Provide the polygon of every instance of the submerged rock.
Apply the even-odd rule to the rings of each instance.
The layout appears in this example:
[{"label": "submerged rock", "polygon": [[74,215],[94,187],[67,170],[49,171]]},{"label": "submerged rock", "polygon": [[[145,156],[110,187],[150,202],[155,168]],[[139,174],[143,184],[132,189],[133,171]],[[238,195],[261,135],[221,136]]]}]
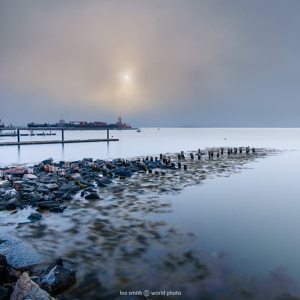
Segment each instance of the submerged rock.
[{"label": "submerged rock", "polygon": [[99,195],[96,193],[92,193],[90,194],[86,196],[85,195],[85,199],[89,200],[100,199]]},{"label": "submerged rock", "polygon": [[56,265],[42,280],[40,285],[42,289],[43,289],[49,293],[49,294],[54,295],[59,293],[67,289],[72,285],[76,283],[76,273],[74,270],[65,268],[59,265]]},{"label": "submerged rock", "polygon": [[37,221],[42,219],[42,215],[41,215],[38,213],[31,213],[29,217],[28,215],[28,219],[30,220]]},{"label": "submerged rock", "polygon": [[40,300],[55,300],[55,298],[51,297],[46,291],[42,289],[35,283],[31,280],[27,273],[23,273],[23,274],[17,282],[13,292],[11,296],[10,300],[19,300],[23,299]]}]

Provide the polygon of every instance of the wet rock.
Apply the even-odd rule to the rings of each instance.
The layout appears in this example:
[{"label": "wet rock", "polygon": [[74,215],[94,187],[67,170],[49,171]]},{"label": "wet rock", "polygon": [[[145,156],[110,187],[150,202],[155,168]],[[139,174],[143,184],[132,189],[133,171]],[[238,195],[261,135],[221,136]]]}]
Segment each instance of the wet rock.
[{"label": "wet rock", "polygon": [[46,202],[42,202],[38,203],[38,205],[37,206],[43,209],[49,209],[53,207],[58,207],[60,206],[60,202],[56,201],[48,201]]},{"label": "wet rock", "polygon": [[60,198],[63,200],[72,200],[73,198],[70,194],[66,193]]},{"label": "wet rock", "polygon": [[7,204],[7,210],[13,210],[20,206],[21,206],[21,202],[16,198],[9,200]]},{"label": "wet rock", "polygon": [[45,165],[48,164],[51,164],[49,165],[53,164],[53,159],[51,158],[47,158],[49,159],[45,159],[44,161],[41,162]]},{"label": "wet rock", "polygon": [[29,217],[28,215],[28,219],[30,220],[37,221],[42,219],[42,215],[41,215],[38,213],[31,213]]},{"label": "wet rock", "polygon": [[1,286],[0,287],[0,300],[9,300],[10,298],[10,297],[12,290],[9,289],[5,287]]},{"label": "wet rock", "polygon": [[5,200],[9,200],[14,198],[19,199],[21,199],[21,197],[19,193],[15,190],[14,189],[12,190],[6,191],[3,199]]},{"label": "wet rock", "polygon": [[11,186],[11,183],[7,180],[0,182],[0,188],[7,188]]},{"label": "wet rock", "polygon": [[10,300],[32,299],[33,300],[55,300],[55,298],[51,297],[46,291],[42,289],[35,283],[31,280],[27,273],[24,273],[20,278],[18,281],[12,294]]},{"label": "wet rock", "polygon": [[63,266],[63,262],[61,257],[57,257],[55,261],[46,269],[45,274],[46,276],[54,267],[59,266]]},{"label": "wet rock", "polygon": [[52,212],[63,212],[64,209],[61,207],[50,207],[49,211],[50,210]]},{"label": "wet rock", "polygon": [[34,193],[30,193],[29,196],[29,200],[32,204],[33,203],[40,201],[42,197],[41,196],[40,194]]},{"label": "wet rock", "polygon": [[99,195],[96,193],[90,193],[89,195],[85,196],[85,199],[89,200],[93,200],[100,199]]},{"label": "wet rock", "polygon": [[54,295],[59,293],[67,289],[72,285],[76,283],[76,274],[74,270],[65,268],[59,265],[57,265],[43,278],[40,285],[42,289],[43,289],[49,293],[49,294]]},{"label": "wet rock", "polygon": [[14,267],[10,266],[7,269],[6,282],[9,283],[13,283],[17,282],[20,277],[21,277],[22,273],[22,272],[15,269]]},{"label": "wet rock", "polygon": [[44,186],[51,191],[56,190],[60,189],[58,188],[60,187],[56,184],[48,184]]},{"label": "wet rock", "polygon": [[4,171],[6,174],[17,175],[23,175],[27,173],[28,173],[28,169],[26,168],[10,168],[12,169],[8,169]]},{"label": "wet rock", "polygon": [[2,266],[6,266],[7,265],[7,261],[5,255],[4,254],[0,252],[0,265]]},{"label": "wet rock", "polygon": [[23,179],[27,179],[36,180],[39,178],[35,175],[33,174],[24,174],[23,177]]},{"label": "wet rock", "polygon": [[113,183],[110,179],[106,178],[101,178],[96,180],[99,186],[102,186],[107,187],[108,185]]}]

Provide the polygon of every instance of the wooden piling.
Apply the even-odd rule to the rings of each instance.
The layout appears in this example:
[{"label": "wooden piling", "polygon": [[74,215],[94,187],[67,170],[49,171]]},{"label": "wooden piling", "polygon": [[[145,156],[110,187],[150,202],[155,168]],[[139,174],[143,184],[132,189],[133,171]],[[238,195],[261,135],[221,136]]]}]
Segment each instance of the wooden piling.
[{"label": "wooden piling", "polygon": [[187,170],[188,166],[186,165],[184,165],[184,170]]}]

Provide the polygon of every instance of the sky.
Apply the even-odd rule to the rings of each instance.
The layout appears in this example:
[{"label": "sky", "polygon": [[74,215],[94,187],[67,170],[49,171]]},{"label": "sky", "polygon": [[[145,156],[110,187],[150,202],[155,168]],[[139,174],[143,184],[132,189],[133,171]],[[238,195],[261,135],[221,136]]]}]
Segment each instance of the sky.
[{"label": "sky", "polygon": [[5,124],[24,125],[30,122],[55,123],[63,116],[66,121],[103,121],[114,124],[121,115],[123,121],[137,127],[178,127],[189,126],[212,127],[299,127],[300,95],[300,17],[300,0],[187,0],[183,1],[173,0],[79,0],[0,0],[0,118]]}]

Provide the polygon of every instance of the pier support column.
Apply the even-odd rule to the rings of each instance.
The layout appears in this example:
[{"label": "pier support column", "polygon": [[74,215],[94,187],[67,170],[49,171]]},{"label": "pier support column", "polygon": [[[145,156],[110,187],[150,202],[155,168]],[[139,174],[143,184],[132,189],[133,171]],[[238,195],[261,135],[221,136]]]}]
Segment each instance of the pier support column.
[{"label": "pier support column", "polygon": [[109,129],[107,129],[107,139],[109,139]]},{"label": "pier support column", "polygon": [[62,141],[64,141],[64,129],[62,129]]},{"label": "pier support column", "polygon": [[20,130],[18,128],[17,131],[18,142],[20,142]]}]

